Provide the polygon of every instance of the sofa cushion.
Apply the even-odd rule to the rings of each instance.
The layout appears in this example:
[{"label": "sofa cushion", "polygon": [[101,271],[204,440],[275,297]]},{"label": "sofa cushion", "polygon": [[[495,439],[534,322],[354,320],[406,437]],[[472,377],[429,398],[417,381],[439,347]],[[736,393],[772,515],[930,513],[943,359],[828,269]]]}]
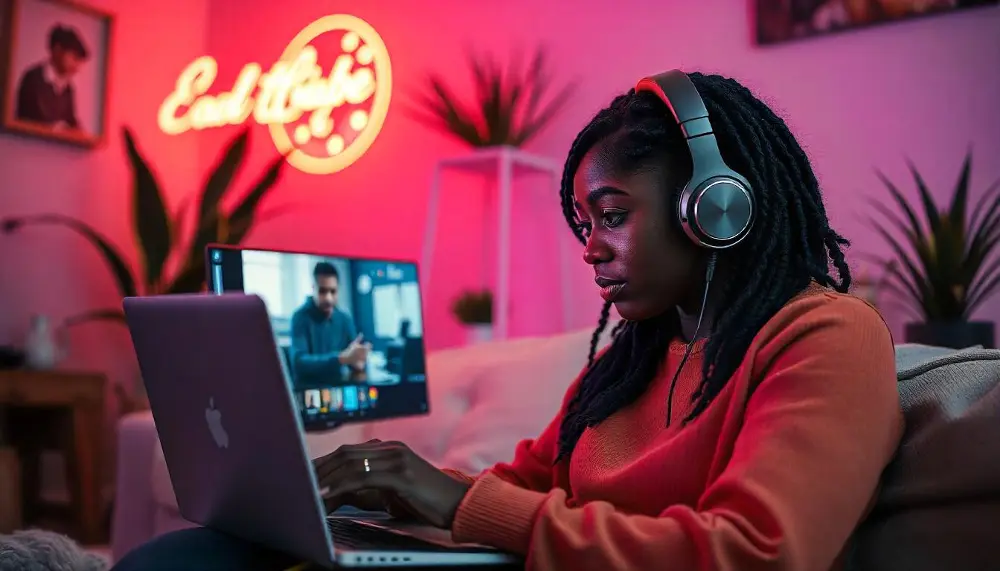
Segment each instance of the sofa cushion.
[{"label": "sofa cushion", "polygon": [[896,348],[900,394],[907,427],[896,457],[886,470],[876,507],[855,536],[852,567],[858,571],[881,570],[1000,569],[1000,552],[996,548],[996,524],[1000,519],[1000,350],[973,348],[958,351],[917,345],[901,345]]},{"label": "sofa cushion", "polygon": [[[468,411],[448,435],[442,464],[474,474],[502,461],[511,461],[517,444],[522,439],[537,437],[558,412],[570,384],[578,377],[586,363],[592,329],[559,336],[526,340],[515,347],[506,348],[498,357],[487,362],[468,395]],[[607,329],[599,343],[602,347],[611,340]]]},{"label": "sofa cushion", "polygon": [[[539,434],[558,411],[565,392],[585,364],[592,332],[588,329],[553,336],[521,338],[435,352],[428,358],[428,379],[432,412],[429,416],[390,420],[372,424],[370,435],[383,440],[401,440],[436,465],[475,474],[498,462],[509,460],[518,441]],[[610,338],[607,330],[600,345],[606,344]]]},{"label": "sofa cushion", "polygon": [[167,467],[165,462],[161,444],[157,439],[152,457],[151,476],[151,494],[154,502],[161,506],[171,508],[176,511],[177,503]]}]

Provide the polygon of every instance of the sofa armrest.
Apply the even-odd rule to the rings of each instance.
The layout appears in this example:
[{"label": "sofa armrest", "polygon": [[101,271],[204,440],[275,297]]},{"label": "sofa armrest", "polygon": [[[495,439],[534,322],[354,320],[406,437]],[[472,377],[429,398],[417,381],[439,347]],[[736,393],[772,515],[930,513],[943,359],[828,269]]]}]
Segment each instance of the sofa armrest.
[{"label": "sofa armrest", "polygon": [[111,548],[113,560],[117,561],[134,548],[153,537],[155,508],[151,484],[151,469],[153,456],[158,445],[158,435],[151,413],[144,411],[127,414],[118,421],[117,430],[116,489],[112,526]]}]

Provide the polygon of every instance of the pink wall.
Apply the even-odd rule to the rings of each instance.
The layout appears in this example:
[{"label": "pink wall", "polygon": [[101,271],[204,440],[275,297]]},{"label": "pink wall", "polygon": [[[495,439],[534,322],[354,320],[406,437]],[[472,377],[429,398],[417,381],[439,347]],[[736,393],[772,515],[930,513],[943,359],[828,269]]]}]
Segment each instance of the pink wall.
[{"label": "pink wall", "polygon": [[[392,53],[397,93],[382,133],[367,155],[347,170],[325,178],[290,172],[273,203],[298,203],[299,214],[260,227],[248,240],[254,245],[407,257],[419,256],[431,167],[437,158],[463,153],[463,148],[407,119],[400,104],[429,69],[443,70],[466,82],[463,47],[470,44],[505,54],[514,45],[550,44],[563,77],[581,80],[578,95],[559,122],[531,148],[561,163],[574,132],[601,106],[640,75],[674,66],[723,72],[746,80],[784,113],[813,156],[835,224],[863,250],[882,250],[875,235],[856,217],[861,193],[880,190],[871,169],[878,165],[895,178],[905,176],[904,156],[913,157],[934,187],[945,191],[957,172],[964,149],[973,143],[979,162],[973,179],[979,189],[1000,176],[999,98],[1000,10],[986,9],[763,49],[752,46],[744,0],[704,0],[698,3],[594,2],[568,10],[543,2],[470,3],[440,0],[420,3],[387,0],[376,4],[354,3],[348,9],[377,27]],[[14,214],[53,210],[91,221],[131,254],[131,231],[127,222],[127,177],[116,127],[125,122],[136,127],[143,147],[159,167],[171,204],[197,188],[208,165],[232,130],[175,137],[160,135],[155,126],[156,109],[179,71],[196,56],[209,53],[221,60],[221,86],[247,61],[272,62],[290,38],[310,20],[335,10],[328,4],[312,2],[260,3],[257,11],[248,0],[186,0],[170,5],[108,1],[97,3],[118,13],[111,106],[112,134],[106,147],[91,152],[0,134],[1,212]],[[95,254],[64,232],[34,230],[30,235],[0,240],[4,277],[0,282],[0,342],[19,340],[31,312],[44,312],[61,318],[82,307],[110,303],[115,293]],[[449,178],[432,291],[427,294],[430,345],[437,347],[460,342],[462,333],[448,312],[449,301],[462,287],[477,285],[481,247],[474,239],[483,219],[482,185],[473,179]],[[555,330],[554,240],[545,218],[556,191],[539,184],[519,189],[513,314],[514,333],[541,333]],[[135,372],[124,332],[108,327],[118,343],[103,343],[104,335],[76,334],[74,365],[107,369],[122,380]],[[577,282],[567,294],[574,303],[574,326],[592,325],[600,305],[587,270],[573,255]],[[265,131],[256,130],[251,174],[274,152]],[[1000,303],[994,303],[982,316],[997,319]]]},{"label": "pink wall", "polygon": [[[129,177],[119,130],[124,123],[135,128],[140,146],[159,171],[168,199],[174,204],[197,182],[197,141],[173,139],[160,134],[156,127],[155,108],[174,82],[173,70],[205,51],[206,0],[183,0],[169,4],[152,2],[132,3],[121,0],[93,1],[93,5],[117,14],[112,50],[113,62],[108,109],[110,130],[107,143],[97,150],[83,150],[46,141],[0,133],[0,216],[55,212],[76,217],[101,230],[134,261],[129,194]],[[116,291],[96,252],[75,235],[57,228],[34,228],[19,235],[0,239],[0,343],[21,343],[31,313],[43,313],[59,320],[83,309],[114,304]],[[123,328],[110,325],[81,326],[73,335],[72,367],[107,369],[115,380],[135,378],[134,359]],[[117,342],[107,343],[108,334]]]},{"label": "pink wall", "polygon": [[[906,175],[904,156],[913,158],[934,188],[947,193],[970,142],[978,159],[973,179],[979,189],[999,176],[1000,92],[1000,9],[984,9],[762,49],[752,45],[746,0],[703,0],[699,2],[589,1],[568,10],[563,3],[516,0],[500,3],[475,3],[439,0],[417,3],[396,0],[376,3],[353,3],[345,9],[369,21],[382,35],[394,60],[395,100],[381,135],[367,155],[347,170],[327,178],[294,174],[285,181],[280,200],[303,203],[303,215],[261,227],[251,238],[251,244],[408,257],[419,255],[431,168],[437,158],[463,153],[462,147],[406,118],[400,104],[430,69],[442,70],[466,82],[463,47],[469,44],[505,55],[512,46],[549,43],[563,78],[581,80],[577,96],[561,120],[534,145],[532,150],[561,162],[574,134],[593,113],[642,74],[673,67],[714,71],[737,77],[761,92],[787,119],[810,152],[823,185],[833,222],[862,250],[882,251],[878,237],[857,217],[862,193],[882,192],[872,171],[877,166],[894,178]],[[483,204],[481,182],[450,178],[434,273],[435,284],[428,296],[429,344],[439,346],[459,342],[461,333],[448,312],[449,301],[462,287],[478,283],[481,246],[473,238],[481,225]],[[274,3],[216,0],[211,3],[208,48],[230,73],[219,81],[230,81],[243,62],[271,62],[301,26],[335,9],[331,5],[298,0],[273,10]],[[519,191],[521,205],[513,220],[520,228],[513,247],[516,256],[512,325],[517,333],[546,332],[556,327],[557,293],[549,285],[555,274],[554,241],[536,227],[555,190],[537,186]],[[591,325],[600,306],[588,270],[573,254],[578,282],[568,293],[575,305],[574,325]],[[262,162],[273,150],[263,131],[255,148]],[[983,315],[998,318],[999,299]],[[903,318],[888,313],[898,328]]]}]

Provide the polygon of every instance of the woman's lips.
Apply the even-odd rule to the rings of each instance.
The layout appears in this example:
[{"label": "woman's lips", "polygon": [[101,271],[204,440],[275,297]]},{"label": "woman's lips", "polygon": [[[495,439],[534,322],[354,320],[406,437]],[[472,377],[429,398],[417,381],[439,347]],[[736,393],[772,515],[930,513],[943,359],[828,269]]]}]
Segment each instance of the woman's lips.
[{"label": "woman's lips", "polygon": [[621,293],[625,286],[624,281],[613,285],[606,286],[601,288],[600,294],[603,299],[608,302],[613,302]]},{"label": "woman's lips", "polygon": [[600,288],[600,294],[603,299],[608,302],[613,302],[622,292],[627,282],[600,277],[596,277],[595,281]]}]

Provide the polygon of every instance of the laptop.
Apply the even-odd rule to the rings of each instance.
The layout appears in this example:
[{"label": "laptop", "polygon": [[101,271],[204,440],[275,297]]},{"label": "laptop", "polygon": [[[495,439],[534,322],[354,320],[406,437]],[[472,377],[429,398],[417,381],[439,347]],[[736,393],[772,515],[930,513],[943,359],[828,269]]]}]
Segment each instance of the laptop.
[{"label": "laptop", "polygon": [[123,304],[167,466],[181,515],[190,521],[329,567],[492,566],[519,562],[519,558],[486,546],[453,543],[447,531],[395,520],[384,514],[342,513],[327,516],[305,443],[302,410],[293,390],[277,345],[269,314],[261,295],[230,293],[219,295],[188,294],[126,298]]}]

